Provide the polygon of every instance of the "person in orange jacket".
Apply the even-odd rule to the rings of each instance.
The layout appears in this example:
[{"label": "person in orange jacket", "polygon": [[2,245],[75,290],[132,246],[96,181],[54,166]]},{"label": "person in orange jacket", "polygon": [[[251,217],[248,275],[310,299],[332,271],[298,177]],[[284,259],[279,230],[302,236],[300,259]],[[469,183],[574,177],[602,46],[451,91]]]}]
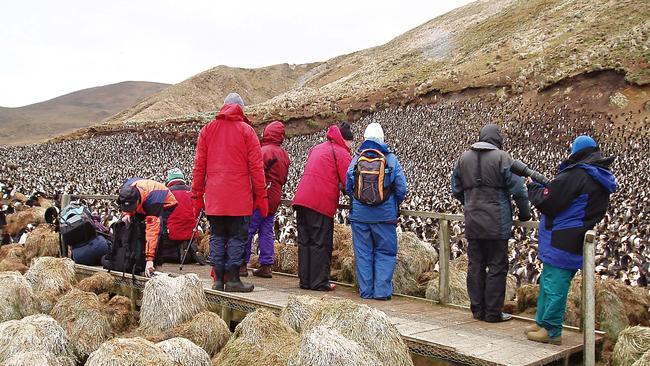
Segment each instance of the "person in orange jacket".
[{"label": "person in orange jacket", "polygon": [[145,238],[146,242],[144,257],[146,261],[144,275],[149,278],[155,270],[154,262],[156,259],[156,254],[161,232],[165,230],[166,221],[177,205],[177,201],[171,191],[163,184],[152,180],[139,178],[131,178],[124,183],[120,190],[118,202],[123,213],[125,221],[138,220],[145,220],[146,227],[145,232]]}]

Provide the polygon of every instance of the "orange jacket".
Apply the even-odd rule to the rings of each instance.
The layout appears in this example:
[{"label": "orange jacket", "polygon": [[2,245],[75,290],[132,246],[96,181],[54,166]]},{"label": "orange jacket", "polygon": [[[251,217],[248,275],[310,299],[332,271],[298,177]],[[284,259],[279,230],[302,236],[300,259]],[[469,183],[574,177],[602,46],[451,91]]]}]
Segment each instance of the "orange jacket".
[{"label": "orange jacket", "polygon": [[137,188],[140,194],[140,199],[134,212],[125,212],[126,215],[132,216],[136,214],[140,214],[145,216],[146,230],[145,228],[146,235],[145,260],[150,261],[154,260],[160,232],[160,217],[165,210],[169,210],[177,205],[177,201],[172,193],[164,184],[149,179],[133,178],[124,183],[125,186],[132,186]]}]

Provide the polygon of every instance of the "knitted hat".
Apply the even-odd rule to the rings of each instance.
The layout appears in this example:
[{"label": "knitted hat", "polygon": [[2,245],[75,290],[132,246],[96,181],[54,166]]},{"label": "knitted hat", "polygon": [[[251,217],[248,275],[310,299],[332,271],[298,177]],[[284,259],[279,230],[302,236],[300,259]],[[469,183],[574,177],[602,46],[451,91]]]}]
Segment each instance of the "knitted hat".
[{"label": "knitted hat", "polygon": [[185,178],[183,173],[182,172],[179,168],[174,168],[167,171],[167,177],[164,184],[168,185],[180,182],[185,182]]},{"label": "knitted hat", "polygon": [[592,137],[586,135],[582,135],[578,137],[577,137],[572,144],[571,156],[582,150],[588,148],[597,148],[598,146],[596,142]]},{"label": "knitted hat", "polygon": [[237,104],[243,109],[245,105],[243,100],[241,96],[238,93],[232,92],[224,99],[224,105],[229,104]]},{"label": "knitted hat", "polygon": [[136,210],[138,203],[140,199],[140,194],[137,188],[133,186],[123,186],[120,190],[119,195],[118,202],[121,211],[130,213]]},{"label": "knitted hat", "polygon": [[370,138],[378,140],[383,142],[384,140],[384,133],[382,128],[380,124],[378,123],[373,122],[368,125],[365,130],[364,135],[364,139],[370,139]]},{"label": "knitted hat", "polygon": [[351,130],[351,128],[348,122],[342,121],[344,122],[340,122],[338,126],[342,136],[345,140],[351,141],[354,139],[353,134]]}]

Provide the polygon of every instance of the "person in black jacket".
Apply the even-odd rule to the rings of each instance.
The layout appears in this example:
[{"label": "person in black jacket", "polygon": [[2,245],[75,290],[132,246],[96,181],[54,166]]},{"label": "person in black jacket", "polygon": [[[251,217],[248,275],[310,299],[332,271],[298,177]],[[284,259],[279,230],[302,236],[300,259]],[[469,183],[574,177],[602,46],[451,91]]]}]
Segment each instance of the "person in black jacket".
[{"label": "person in black jacket", "polygon": [[582,253],[585,233],[592,228],[603,218],[608,207],[610,194],[616,191],[618,185],[610,169],[615,157],[603,157],[595,140],[588,136],[583,135],[574,140],[570,157],[560,165],[558,175],[546,186],[528,180],[528,193],[530,201],[542,214],[539,230],[539,258],[544,264],[541,276],[535,324],[526,329],[528,339],[544,343],[561,344],[561,333],[566,307],[567,297],[571,281],[578,269],[582,268],[583,260]]},{"label": "person in black jacket", "polygon": [[478,142],[462,154],[453,172],[452,179],[452,193],[464,205],[465,225],[465,235],[468,241],[468,264],[467,285],[473,318],[490,322],[509,321],[513,316],[502,312],[505,296],[505,289],[508,266],[507,252],[509,239],[512,234],[513,215],[511,205],[511,196],[519,209],[519,219],[523,221],[530,220],[531,213],[523,178],[512,174],[510,170],[513,160],[507,152],[501,150],[503,139],[500,128],[494,124],[488,124],[481,129]]}]

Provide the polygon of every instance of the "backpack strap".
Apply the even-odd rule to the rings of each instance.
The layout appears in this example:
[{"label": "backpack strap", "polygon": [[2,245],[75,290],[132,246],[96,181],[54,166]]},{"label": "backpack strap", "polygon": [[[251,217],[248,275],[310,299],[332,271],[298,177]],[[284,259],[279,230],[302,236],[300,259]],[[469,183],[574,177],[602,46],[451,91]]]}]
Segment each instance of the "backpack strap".
[{"label": "backpack strap", "polygon": [[476,180],[473,185],[467,188],[474,188],[483,186],[500,189],[505,189],[505,185],[499,185],[487,184],[483,181],[482,170],[482,157],[485,151],[476,150],[472,150],[475,152],[477,159],[476,176]]},{"label": "backpack strap", "polygon": [[478,187],[483,185],[482,172],[482,161],[481,156],[482,158],[482,154],[480,151],[474,150],[475,154],[476,152],[477,159],[476,182],[476,186],[474,187]]},{"label": "backpack strap", "polygon": [[330,140],[330,145],[332,152],[335,164],[335,168],[339,189],[342,189],[343,186],[340,178],[338,168],[338,164],[335,151],[333,146],[333,142]]}]

